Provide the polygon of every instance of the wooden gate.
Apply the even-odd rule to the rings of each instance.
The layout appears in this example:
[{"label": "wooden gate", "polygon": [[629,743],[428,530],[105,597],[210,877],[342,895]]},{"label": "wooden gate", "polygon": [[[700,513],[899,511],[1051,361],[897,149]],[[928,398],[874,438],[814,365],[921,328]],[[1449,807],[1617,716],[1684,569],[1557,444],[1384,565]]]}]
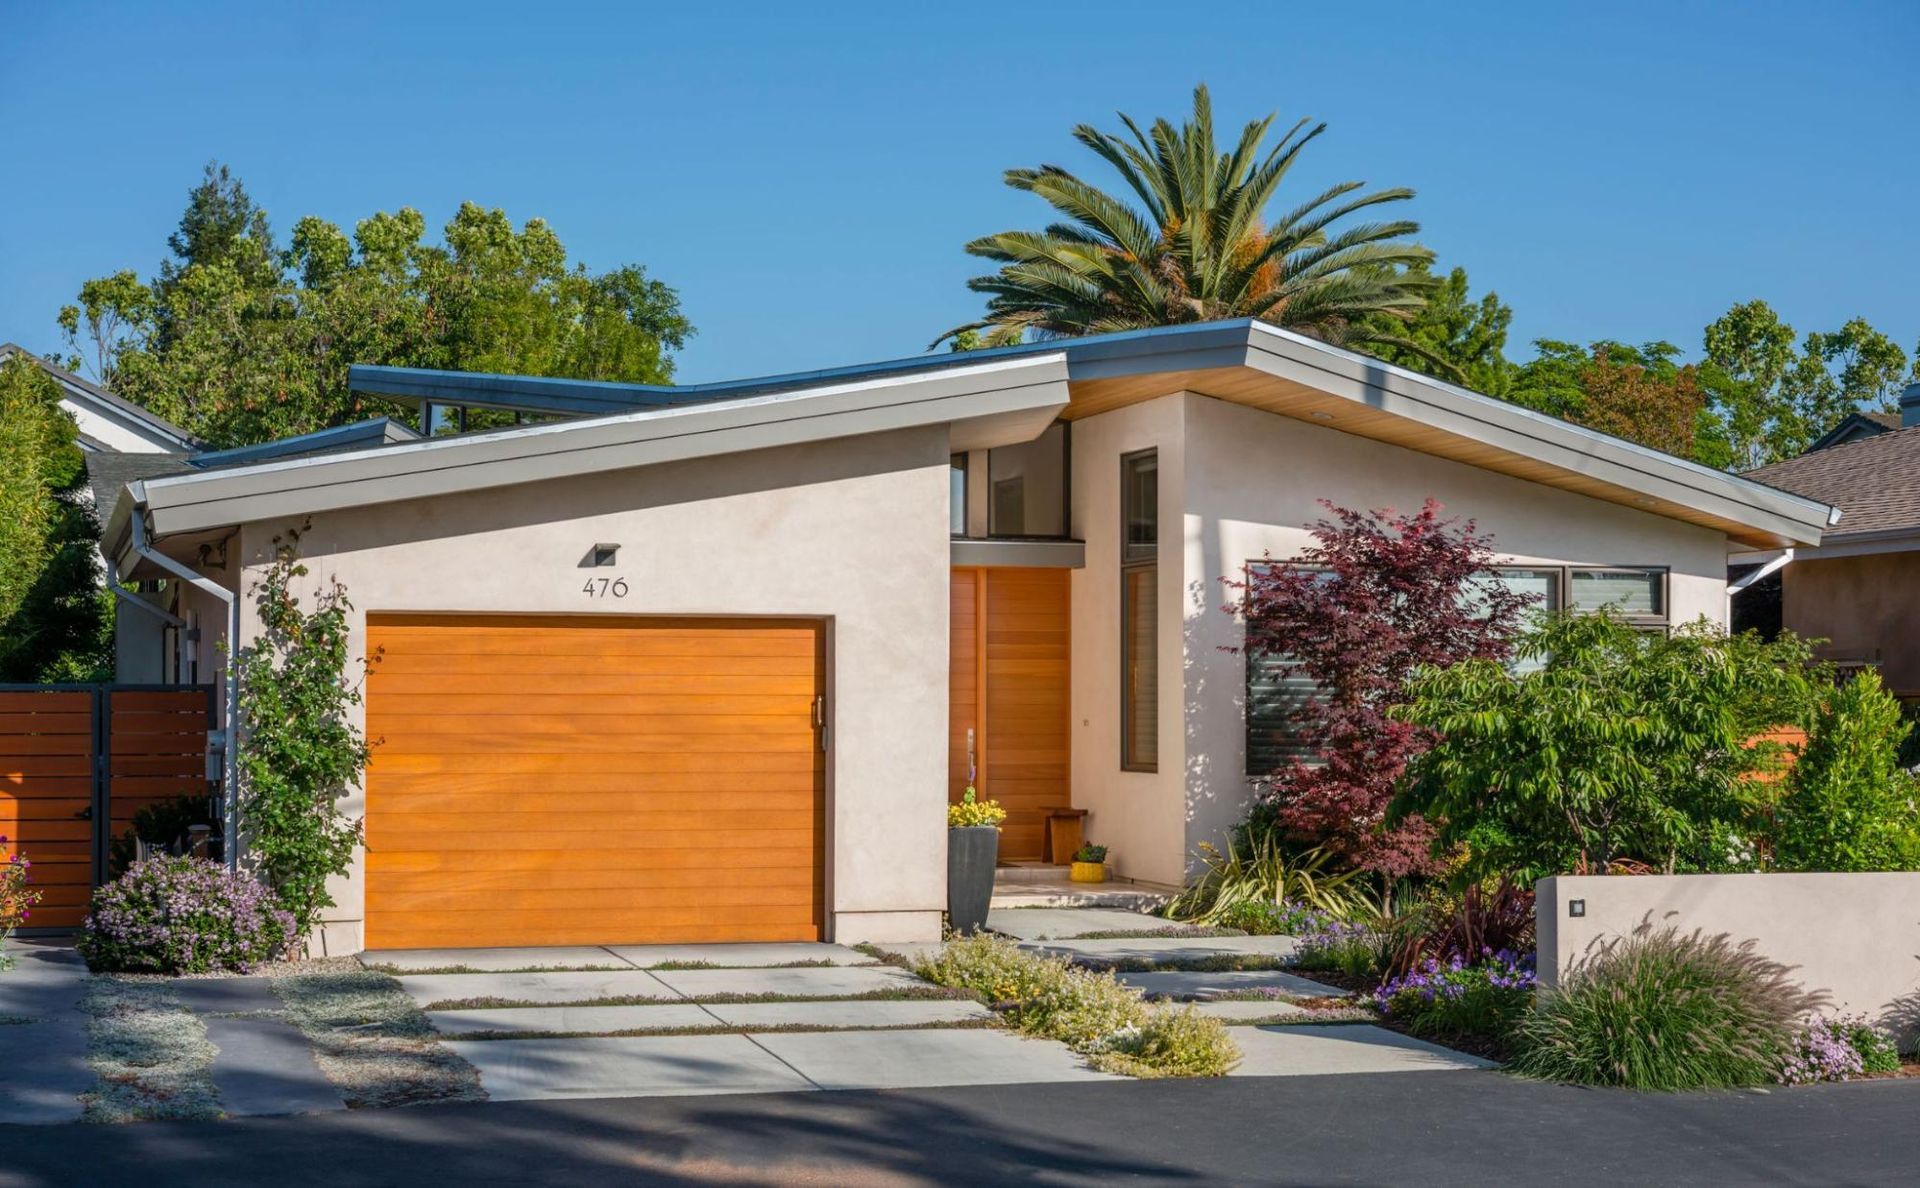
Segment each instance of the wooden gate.
[{"label": "wooden gate", "polygon": [[30,886],[43,893],[28,924],[34,928],[74,928],[84,919],[92,888],[106,878],[111,840],[127,831],[140,808],[184,795],[205,795],[215,786],[207,755],[207,735],[214,719],[212,686],[102,685],[34,686],[0,685],[0,835],[6,838],[0,854],[24,853],[33,864]]}]

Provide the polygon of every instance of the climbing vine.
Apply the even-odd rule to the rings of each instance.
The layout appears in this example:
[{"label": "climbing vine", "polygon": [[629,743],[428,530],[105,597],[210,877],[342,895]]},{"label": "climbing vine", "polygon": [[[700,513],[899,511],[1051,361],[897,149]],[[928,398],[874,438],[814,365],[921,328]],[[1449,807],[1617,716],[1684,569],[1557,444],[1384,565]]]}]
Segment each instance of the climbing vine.
[{"label": "climbing vine", "polygon": [[241,732],[238,753],[240,832],[249,863],[295,920],[297,938],[307,935],[333,900],[327,890],[328,878],[346,873],[362,833],[362,822],[343,813],[338,803],[357,785],[370,752],[364,736],[349,722],[349,712],[362,701],[359,685],[348,681],[350,604],[344,585],[332,578],[320,585],[307,608],[293,589],[310,571],[298,560],[299,531],[275,538],[275,560],[249,589],[261,623],[257,640],[236,654]]}]

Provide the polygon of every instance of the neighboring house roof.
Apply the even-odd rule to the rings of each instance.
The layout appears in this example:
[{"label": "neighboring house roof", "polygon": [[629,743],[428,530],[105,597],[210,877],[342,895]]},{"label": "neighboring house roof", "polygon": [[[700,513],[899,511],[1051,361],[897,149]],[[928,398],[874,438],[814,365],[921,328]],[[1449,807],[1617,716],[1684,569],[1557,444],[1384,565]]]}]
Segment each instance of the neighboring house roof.
[{"label": "neighboring house roof", "polygon": [[144,479],[191,472],[195,470],[187,455],[176,453],[138,453],[106,450],[88,453],[85,459],[87,479],[94,498],[95,506],[103,517],[112,511],[118,498],[128,484]]},{"label": "neighboring house roof", "polygon": [[1187,325],[680,388],[356,366],[349,373],[353,391],[395,399],[559,411],[586,406],[621,409],[592,417],[249,465],[138,483],[114,514],[120,532],[135,505],[150,519],[155,538],[263,518],[377,503],[926,424],[954,425],[953,449],[980,448],[1032,439],[1057,417],[1074,419],[1183,390],[1233,401],[1722,531],[1744,543],[1763,548],[1818,542],[1832,514],[1826,505],[1637,445],[1258,322],[1241,320]]},{"label": "neighboring house roof", "polygon": [[1856,412],[1846,417],[1808,447],[1810,452],[1900,429],[1902,425],[1901,414],[1892,412]]},{"label": "neighboring house roof", "polygon": [[1920,428],[1916,427],[1890,429],[1865,437],[1808,452],[1798,457],[1747,472],[1748,479],[1834,505],[1842,510],[1844,516],[1837,530],[1828,534],[1822,543],[1829,546],[1869,538],[1920,533]]},{"label": "neighboring house roof", "polygon": [[380,417],[255,445],[198,453],[192,456],[193,466],[203,469],[242,465],[286,457],[315,455],[367,448],[421,439],[422,435],[405,424],[386,417]]},{"label": "neighboring house roof", "polygon": [[[153,413],[13,343],[0,343],[0,362],[16,354],[30,359],[44,370],[63,388],[63,402],[70,405],[82,427],[81,445],[90,451],[116,450],[144,452],[189,452],[200,446],[187,432]],[[112,443],[106,441],[105,433],[118,429],[122,440]],[[98,418],[99,425],[90,424],[90,418]]]}]

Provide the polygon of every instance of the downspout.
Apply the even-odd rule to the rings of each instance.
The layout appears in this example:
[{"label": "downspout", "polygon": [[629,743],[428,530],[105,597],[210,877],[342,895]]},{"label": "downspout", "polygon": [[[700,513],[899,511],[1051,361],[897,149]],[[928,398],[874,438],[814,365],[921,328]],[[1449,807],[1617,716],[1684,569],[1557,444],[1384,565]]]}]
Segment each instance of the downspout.
[{"label": "downspout", "polygon": [[225,603],[227,608],[227,625],[224,667],[222,729],[209,741],[219,746],[223,759],[223,847],[229,869],[237,869],[238,847],[237,816],[237,768],[234,743],[237,735],[237,659],[240,619],[240,602],[237,594],[150,547],[145,523],[144,492],[140,493],[129,519],[132,551],[137,555]]},{"label": "downspout", "polygon": [[1734,596],[1788,565],[1794,559],[1796,550],[1792,547],[1787,547],[1779,555],[1727,587],[1727,608],[1726,619],[1730,630],[1732,618],[1732,601]]}]

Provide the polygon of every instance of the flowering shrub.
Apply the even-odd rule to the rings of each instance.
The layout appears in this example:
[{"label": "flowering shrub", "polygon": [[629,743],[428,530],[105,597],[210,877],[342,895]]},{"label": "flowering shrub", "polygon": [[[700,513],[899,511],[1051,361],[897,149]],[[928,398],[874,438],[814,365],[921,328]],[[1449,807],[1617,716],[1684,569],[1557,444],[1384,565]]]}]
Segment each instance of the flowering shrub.
[{"label": "flowering shrub", "polygon": [[274,905],[270,893],[253,878],[227,870],[223,865],[189,857],[157,857],[133,864],[121,878],[96,890],[77,948],[95,971],[194,973],[223,969],[246,970],[284,951],[294,936],[294,917]]},{"label": "flowering shrub", "polygon": [[1900,1058],[1893,1040],[1867,1022],[1864,1016],[1815,1017],[1806,1027],[1783,1059],[1778,1078],[1784,1084],[1795,1084],[1847,1080],[1860,1075],[1898,1071]]},{"label": "flowering shrub", "polygon": [[1064,973],[1065,960],[1036,957],[1021,951],[1014,943],[998,936],[981,933],[951,940],[941,950],[916,959],[912,964],[913,973],[937,984],[973,993],[989,1004],[1029,1000],[1053,985]]},{"label": "flowering shrub", "polygon": [[1343,920],[1323,912],[1296,909],[1292,934],[1299,940],[1293,963],[1303,969],[1337,971],[1353,977],[1370,977],[1380,972],[1382,961],[1383,938],[1381,930],[1375,927]]},{"label": "flowering shrub", "polygon": [[1142,1024],[1113,1034],[1102,1049],[1092,1055],[1091,1062],[1100,1070],[1139,1077],[1205,1077],[1224,1076],[1240,1063],[1241,1054],[1220,1020],[1201,1015],[1191,1004],[1184,1007],[1163,1006],[1153,1010]]},{"label": "flowering shrub", "polygon": [[1457,956],[1445,964],[1429,959],[1407,973],[1382,984],[1375,992],[1374,1001],[1383,1014],[1401,1021],[1414,1033],[1444,1038],[1471,1036],[1505,1040],[1530,1005],[1536,984],[1533,955],[1518,956],[1505,950],[1482,953],[1482,962],[1470,965]]},{"label": "flowering shrub", "polygon": [[[31,907],[41,899],[41,892],[26,887],[30,877],[31,863],[22,853],[17,852],[0,863],[0,947],[31,916]],[[6,969],[11,959],[0,953],[0,969]],[[4,852],[8,839],[0,835],[0,852]]]}]

